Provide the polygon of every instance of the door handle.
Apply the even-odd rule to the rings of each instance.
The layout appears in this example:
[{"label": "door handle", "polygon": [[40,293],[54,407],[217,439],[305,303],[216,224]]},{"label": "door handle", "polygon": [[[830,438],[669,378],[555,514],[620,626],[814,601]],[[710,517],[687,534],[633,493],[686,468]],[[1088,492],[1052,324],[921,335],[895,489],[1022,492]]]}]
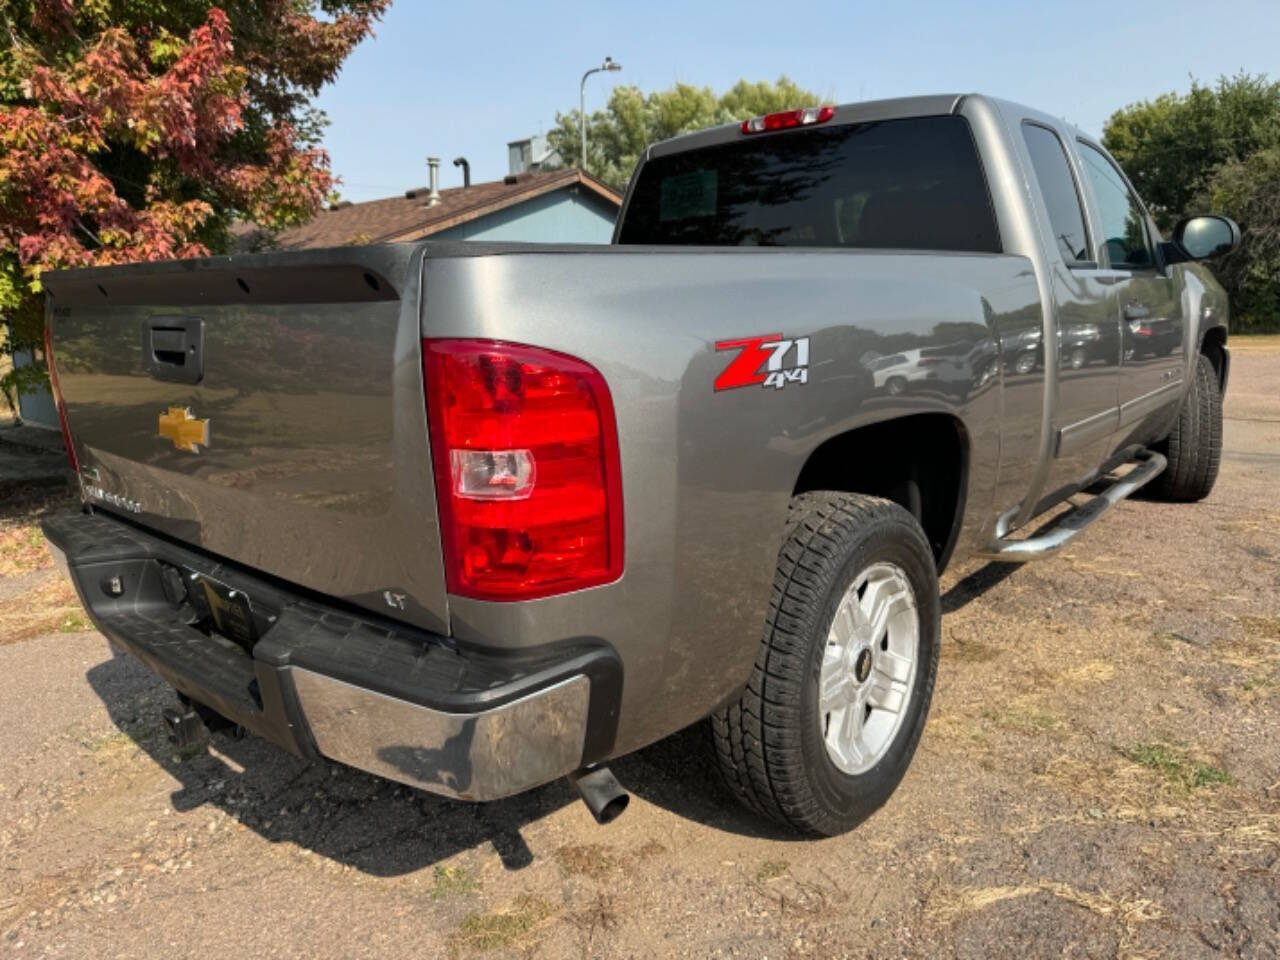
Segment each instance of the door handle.
[{"label": "door handle", "polygon": [[144,367],[153,378],[164,381],[192,384],[200,382],[204,372],[204,322],[201,318],[183,317],[152,317],[143,321],[141,329]]}]

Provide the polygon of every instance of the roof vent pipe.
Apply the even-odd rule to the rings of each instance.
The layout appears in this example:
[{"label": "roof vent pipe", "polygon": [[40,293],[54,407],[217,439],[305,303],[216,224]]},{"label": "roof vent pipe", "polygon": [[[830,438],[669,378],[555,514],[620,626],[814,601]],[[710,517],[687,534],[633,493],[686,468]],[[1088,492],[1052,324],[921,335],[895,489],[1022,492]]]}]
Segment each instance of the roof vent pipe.
[{"label": "roof vent pipe", "polygon": [[464,189],[471,185],[470,176],[470,168],[468,160],[461,156],[454,159],[453,166],[461,166],[463,170],[464,182]]},{"label": "roof vent pipe", "polygon": [[428,206],[434,206],[440,204],[439,183],[439,168],[440,158],[428,156],[427,160],[429,171],[429,192],[426,204]]}]

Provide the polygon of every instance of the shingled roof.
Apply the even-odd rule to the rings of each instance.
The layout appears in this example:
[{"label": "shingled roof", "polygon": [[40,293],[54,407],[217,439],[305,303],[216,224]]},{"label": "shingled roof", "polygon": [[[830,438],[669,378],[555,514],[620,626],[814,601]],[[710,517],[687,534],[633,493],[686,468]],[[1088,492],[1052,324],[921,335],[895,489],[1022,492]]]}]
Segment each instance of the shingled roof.
[{"label": "shingled roof", "polygon": [[285,231],[276,238],[276,245],[284,249],[328,247],[352,244],[415,240],[566,187],[577,185],[616,208],[621,207],[622,195],[602,182],[578,169],[520,173],[502,180],[439,190],[440,203],[427,206],[428,188],[421,187],[397,197],[340,205],[335,209],[326,209],[305,225]]}]

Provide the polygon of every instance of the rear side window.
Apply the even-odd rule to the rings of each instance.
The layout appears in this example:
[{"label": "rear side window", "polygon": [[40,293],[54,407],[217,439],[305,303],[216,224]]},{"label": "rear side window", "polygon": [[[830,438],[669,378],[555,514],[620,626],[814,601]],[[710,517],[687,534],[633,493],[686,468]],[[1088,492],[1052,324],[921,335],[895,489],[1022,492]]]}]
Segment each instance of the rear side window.
[{"label": "rear side window", "polygon": [[619,235],[620,244],[645,244],[888,248],[945,251],[1000,252],[1001,247],[985,179],[968,123],[962,117],[944,116],[806,129],[756,137],[654,159],[642,168]]},{"label": "rear side window", "polygon": [[1054,235],[1063,260],[1069,265],[1077,265],[1091,261],[1083,212],[1076,183],[1068,164],[1064,146],[1056,134],[1048,128],[1035,124],[1027,123],[1022,126],[1024,140],[1031,158],[1036,180],[1045,203]]},{"label": "rear side window", "polygon": [[1112,162],[1097,149],[1086,142],[1080,141],[1080,155],[1096,199],[1102,231],[1100,242],[1101,252],[1108,266],[1123,269],[1145,269],[1154,266],[1154,259],[1145,224],[1145,216],[1141,204]]}]

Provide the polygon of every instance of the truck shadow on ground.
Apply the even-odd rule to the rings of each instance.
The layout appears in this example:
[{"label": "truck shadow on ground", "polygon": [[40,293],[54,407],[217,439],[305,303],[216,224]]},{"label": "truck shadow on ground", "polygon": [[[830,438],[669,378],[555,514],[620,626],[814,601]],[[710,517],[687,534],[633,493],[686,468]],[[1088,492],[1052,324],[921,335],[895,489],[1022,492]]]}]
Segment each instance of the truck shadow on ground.
[{"label": "truck shadow on ground", "polygon": [[943,615],[954,613],[1006,580],[1022,567],[1023,564],[992,561],[975,570],[957,582],[940,597],[940,607]]},{"label": "truck shadow on ground", "polygon": [[[176,702],[169,687],[126,654],[120,653],[88,669],[87,680],[104,703],[115,726],[181,785],[169,799],[179,815],[207,807],[220,810],[272,843],[291,844],[373,876],[392,877],[415,872],[472,848],[490,844],[509,871],[531,865],[535,857],[522,832],[526,827],[580,800],[564,779],[508,799],[487,804],[464,803],[440,797],[335,764],[298,758],[255,736],[236,739],[218,733],[206,744],[181,749],[169,742],[159,713]],[[791,837],[740,810],[718,781],[697,728],[691,728],[610,765],[619,778],[633,793],[658,807],[718,829],[758,836]],[[578,812],[584,834],[598,829],[583,806]]]}]

